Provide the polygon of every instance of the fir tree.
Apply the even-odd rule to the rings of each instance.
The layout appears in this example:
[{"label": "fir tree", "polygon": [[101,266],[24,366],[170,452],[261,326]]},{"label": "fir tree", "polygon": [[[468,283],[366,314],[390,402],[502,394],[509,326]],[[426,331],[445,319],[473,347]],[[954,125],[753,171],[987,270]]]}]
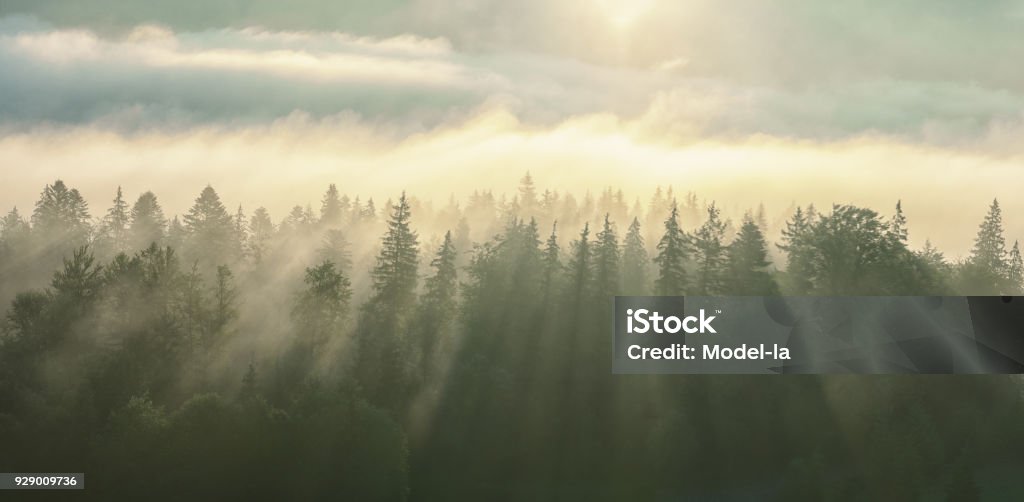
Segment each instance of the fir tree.
[{"label": "fir tree", "polygon": [[905,246],[908,240],[907,221],[902,209],[901,201],[898,201],[896,206],[895,213],[890,224],[890,233],[893,239],[900,244]]},{"label": "fir tree", "polygon": [[298,341],[303,348],[314,352],[325,344],[331,338],[340,335],[348,310],[348,306],[352,295],[350,281],[328,260],[306,269],[304,281],[306,287],[297,295],[291,316],[297,327]]},{"label": "fir tree", "polygon": [[104,219],[102,229],[103,233],[110,242],[111,246],[115,252],[122,252],[128,250],[130,245],[128,231],[129,219],[129,208],[123,197],[122,189],[119,185],[111,207],[108,211]]},{"label": "fir tree", "polygon": [[212,186],[207,185],[184,218],[184,226],[188,233],[188,239],[193,256],[201,258],[215,265],[227,263],[233,256],[236,241],[235,234],[234,222]]},{"label": "fir tree", "polygon": [[685,268],[688,253],[689,243],[686,235],[679,226],[677,204],[673,203],[668,217],[664,223],[665,231],[657,246],[658,254],[654,259],[659,268],[659,276],[655,282],[655,294],[663,296],[684,295],[687,287],[687,276]]},{"label": "fir tree", "polygon": [[390,311],[401,311],[411,306],[415,298],[415,290],[417,285],[418,249],[418,236],[410,227],[411,214],[407,197],[403,193],[397,204],[393,206],[388,226],[375,267],[371,272],[374,290],[371,303],[376,304],[385,304]]},{"label": "fir tree", "polygon": [[1008,283],[1010,290],[1013,294],[1019,294],[1024,293],[1024,263],[1019,246],[1019,242],[1015,241],[1009,255],[1006,274]]},{"label": "fir tree", "polygon": [[148,191],[140,195],[132,207],[130,216],[129,239],[134,249],[146,249],[153,243],[163,243],[165,236],[166,219],[154,193]]},{"label": "fir tree", "polygon": [[971,261],[976,265],[981,267],[994,277],[1002,276],[1006,266],[1006,252],[1003,231],[1001,210],[998,200],[993,200],[988,212],[980,226],[971,255]]},{"label": "fir tree", "polygon": [[273,235],[274,231],[274,226],[271,218],[265,207],[259,207],[254,212],[249,224],[250,236],[248,246],[248,251],[255,263],[261,263],[268,251],[269,242]]},{"label": "fir tree", "polygon": [[649,258],[641,232],[641,226],[638,218],[634,216],[623,242],[622,279],[623,293],[629,295],[641,296],[648,294],[648,280]]},{"label": "fir tree", "polygon": [[333,262],[339,271],[348,272],[351,268],[351,254],[349,250],[349,244],[341,230],[335,229],[330,229],[325,233],[320,247],[317,251],[320,260]]},{"label": "fir tree", "polygon": [[51,185],[46,185],[37,202],[32,217],[32,222],[34,230],[46,239],[60,239],[64,241],[81,242],[87,238],[89,231],[89,218],[88,205],[76,189],[68,189],[62,180],[57,180]]},{"label": "fir tree", "polygon": [[620,250],[614,226],[610,220],[610,216],[606,213],[601,231],[597,234],[594,249],[593,267],[594,273],[594,282],[593,291],[599,301],[607,300],[618,293],[620,281]]},{"label": "fir tree", "polygon": [[320,217],[321,223],[329,227],[335,227],[341,223],[345,208],[344,208],[337,189],[336,185],[332,183],[329,186],[321,202]]},{"label": "fir tree", "polygon": [[746,217],[743,222],[737,236],[727,249],[727,264],[725,276],[724,293],[732,295],[770,295],[778,293],[770,274],[766,270],[770,264],[767,258],[767,246],[759,225],[752,218]]},{"label": "fir tree", "polygon": [[694,233],[694,253],[697,264],[697,273],[694,284],[695,294],[704,295],[715,295],[721,293],[722,287],[724,266],[726,258],[726,250],[723,242],[726,225],[720,218],[720,211],[713,202],[707,209],[708,218],[702,226]]},{"label": "fir tree", "polygon": [[814,217],[810,210],[806,212],[798,206],[794,214],[786,223],[786,227],[782,231],[782,242],[776,246],[787,254],[786,279],[789,285],[787,291],[796,294],[805,294],[811,291],[813,286],[814,266],[812,236]]}]

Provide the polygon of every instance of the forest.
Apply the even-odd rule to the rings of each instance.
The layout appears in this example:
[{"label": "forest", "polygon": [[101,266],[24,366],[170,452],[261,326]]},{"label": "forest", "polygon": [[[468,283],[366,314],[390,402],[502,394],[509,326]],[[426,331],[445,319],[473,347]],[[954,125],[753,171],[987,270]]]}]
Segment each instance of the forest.
[{"label": "forest", "polygon": [[770,216],[762,205],[727,216],[718,203],[667,188],[632,202],[614,188],[584,196],[538,188],[528,173],[507,195],[479,189],[464,201],[428,202],[401,191],[379,207],[330,185],[317,205],[300,205],[276,221],[266,209],[228,208],[211,185],[201,189],[188,213],[168,216],[153,191],[131,198],[111,186],[112,202],[98,210],[60,179],[44,187],[32,211],[14,208],[0,222],[0,297],[5,309],[0,344],[0,472],[86,472],[86,490],[77,495],[94,500],[674,500],[683,498],[813,500],[974,500],[1024,491],[1017,474],[1024,465],[1022,381],[1018,376],[730,376],[612,375],[609,298],[615,295],[1016,295],[1024,293],[1024,267],[1018,242],[1007,242],[999,201],[992,200],[967,257],[951,260],[929,243],[913,249],[900,201],[885,213],[854,205],[797,206]]}]

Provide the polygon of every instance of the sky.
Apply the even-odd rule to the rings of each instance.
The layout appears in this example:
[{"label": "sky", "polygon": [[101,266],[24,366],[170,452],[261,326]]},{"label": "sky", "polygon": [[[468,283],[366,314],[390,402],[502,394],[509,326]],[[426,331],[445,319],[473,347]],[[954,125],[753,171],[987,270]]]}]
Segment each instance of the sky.
[{"label": "sky", "polygon": [[670,185],[738,210],[764,202],[770,213],[797,204],[855,203],[888,213],[899,199],[910,219],[912,245],[929,238],[954,257],[964,253],[992,197],[1001,199],[1009,240],[1024,238],[1024,72],[1024,2],[923,0],[893,2],[592,0],[386,0],[369,2],[234,0],[183,0],[176,2],[0,0],[0,204],[29,210],[43,185],[59,178],[80,189],[99,214],[119,184],[129,196],[153,189],[170,214],[183,212],[205,184],[212,184],[229,205],[265,205],[278,220],[294,204],[316,203],[328,182],[345,192],[383,200],[405,190],[424,198],[464,197],[475,188],[511,189],[528,169],[541,187],[581,192],[613,186],[646,198],[656,185]]}]

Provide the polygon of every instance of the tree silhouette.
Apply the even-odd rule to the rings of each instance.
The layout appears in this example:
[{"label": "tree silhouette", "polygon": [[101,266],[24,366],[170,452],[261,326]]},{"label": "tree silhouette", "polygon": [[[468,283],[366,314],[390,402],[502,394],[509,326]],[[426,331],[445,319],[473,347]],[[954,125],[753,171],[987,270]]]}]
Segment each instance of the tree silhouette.
[{"label": "tree silhouette", "polygon": [[685,264],[688,258],[689,246],[689,239],[679,226],[678,215],[678,206],[673,201],[668,218],[664,222],[665,231],[657,246],[658,253],[654,260],[659,268],[659,275],[655,282],[655,293],[662,296],[681,295],[686,291],[688,285]]}]

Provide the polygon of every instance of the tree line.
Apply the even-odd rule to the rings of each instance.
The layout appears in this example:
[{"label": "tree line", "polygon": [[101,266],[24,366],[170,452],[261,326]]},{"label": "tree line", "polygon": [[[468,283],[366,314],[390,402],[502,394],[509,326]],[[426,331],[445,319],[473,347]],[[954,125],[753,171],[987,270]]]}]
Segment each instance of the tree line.
[{"label": "tree line", "polygon": [[975,475],[1014,456],[997,434],[1015,430],[1022,411],[1016,381],[1005,377],[954,380],[940,389],[921,378],[788,377],[777,379],[611,375],[607,323],[612,295],[878,295],[1019,294],[1023,283],[1019,245],[1007,246],[997,200],[979,226],[970,257],[953,264],[929,243],[917,251],[908,246],[908,223],[898,202],[890,218],[858,206],[796,207],[778,225],[779,240],[769,244],[770,224],[762,206],[731,222],[717,205],[659,189],[645,207],[610,189],[579,202],[571,194],[537,190],[528,174],[511,199],[477,190],[463,209],[454,199],[438,209],[403,193],[379,212],[372,200],[350,199],[330,184],[317,211],[299,205],[275,225],[266,209],[229,211],[213,187],[205,186],[186,215],[167,218],[152,191],[129,204],[119,188],[105,215],[94,220],[82,195],[59,180],[45,187],[28,219],[14,209],[0,222],[0,281],[10,299],[0,349],[0,440],[12,447],[0,452],[0,470],[90,472],[90,495],[100,498],[155,492],[158,498],[278,498],[289,496],[398,499],[557,498],[610,499],[712,494],[722,483],[768,497],[838,493],[841,500],[897,493],[912,497],[979,492]]}]

